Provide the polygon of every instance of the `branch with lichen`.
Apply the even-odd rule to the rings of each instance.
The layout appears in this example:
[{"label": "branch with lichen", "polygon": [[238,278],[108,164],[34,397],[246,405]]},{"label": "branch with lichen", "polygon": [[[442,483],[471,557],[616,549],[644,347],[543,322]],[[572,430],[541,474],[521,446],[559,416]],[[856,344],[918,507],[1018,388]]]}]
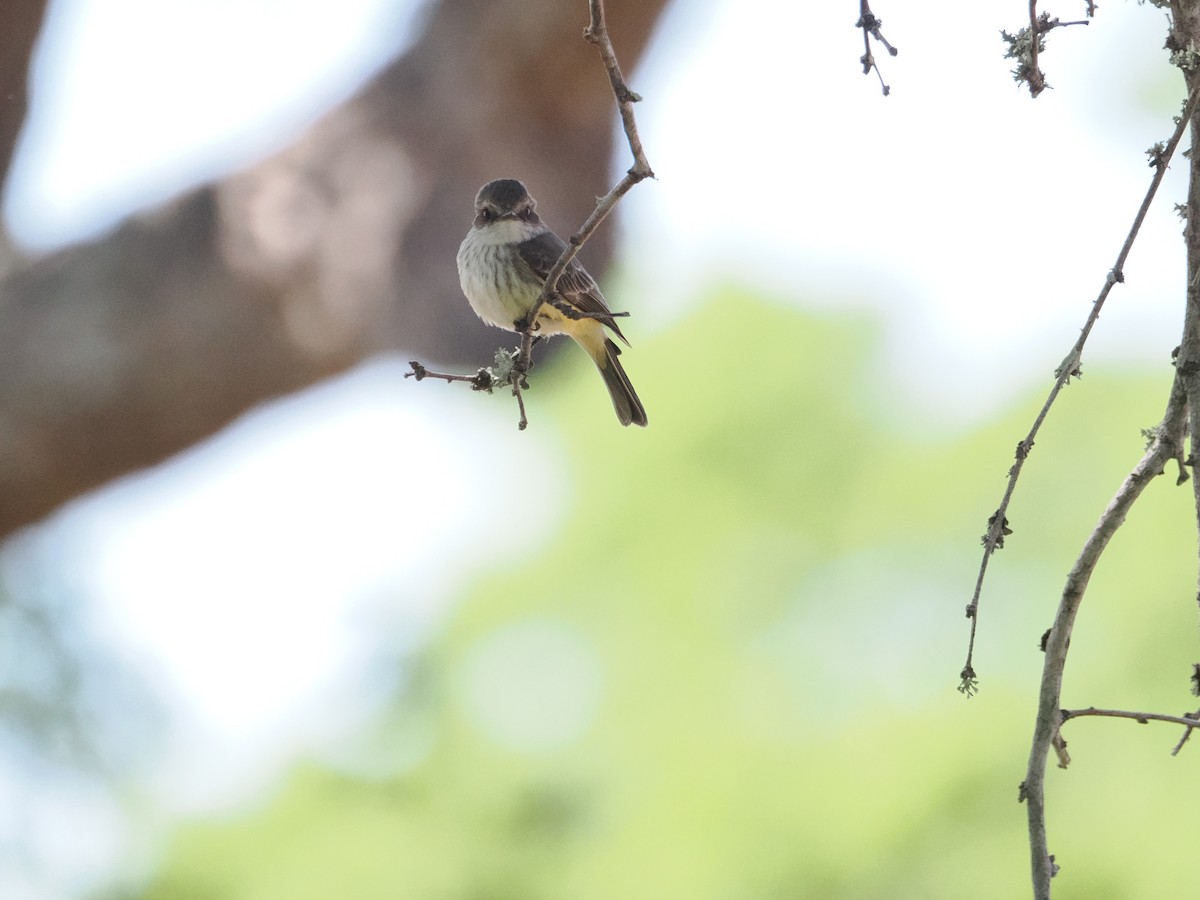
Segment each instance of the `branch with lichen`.
[{"label": "branch with lichen", "polygon": [[[1045,35],[1055,28],[1090,24],[1086,19],[1064,22],[1044,12],[1037,13],[1037,0],[1029,0],[1029,23],[1014,34],[1001,30],[1001,38],[1009,46],[1004,57],[1017,61],[1012,73],[1015,82],[1027,85],[1031,96],[1035,98],[1049,86],[1039,64],[1039,54],[1045,51]],[[1090,18],[1094,15],[1095,5],[1089,2],[1086,15]]]},{"label": "branch with lichen", "polygon": [[[562,303],[557,292],[558,282],[581,248],[629,190],[644,179],[654,177],[640,140],[633,108],[642,98],[629,88],[622,73],[608,32],[603,0],[589,0],[589,23],[583,34],[584,39],[597,47],[611,86],[633,160],[632,166],[612,190],[598,200],[595,207],[578,232],[571,235],[564,250],[549,271],[543,288],[533,307],[523,319],[521,344],[514,350],[498,349],[493,367],[480,368],[474,376],[431,372],[417,362],[410,362],[411,371],[405,375],[419,381],[430,377],[452,382],[459,381],[472,383],[472,389],[490,392],[497,386],[510,386],[518,404],[518,428],[523,431],[528,425],[523,393],[529,387],[527,377],[532,365],[531,352],[536,339],[537,314],[544,304],[551,304],[573,318],[580,314]],[[620,317],[626,313],[612,313]]]}]

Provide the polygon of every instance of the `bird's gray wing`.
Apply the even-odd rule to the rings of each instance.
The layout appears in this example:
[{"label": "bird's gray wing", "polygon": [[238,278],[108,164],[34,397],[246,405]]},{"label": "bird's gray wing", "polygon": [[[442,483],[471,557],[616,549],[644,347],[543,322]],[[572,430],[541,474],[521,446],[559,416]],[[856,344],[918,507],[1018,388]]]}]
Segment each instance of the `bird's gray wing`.
[{"label": "bird's gray wing", "polygon": [[[628,343],[618,326],[596,282],[577,260],[572,260],[558,281],[557,290],[569,303],[588,315],[598,319],[624,341]],[[566,244],[549,229],[540,234],[519,244],[518,253],[521,259],[537,277],[540,282],[544,283],[552,267],[566,248]]]}]

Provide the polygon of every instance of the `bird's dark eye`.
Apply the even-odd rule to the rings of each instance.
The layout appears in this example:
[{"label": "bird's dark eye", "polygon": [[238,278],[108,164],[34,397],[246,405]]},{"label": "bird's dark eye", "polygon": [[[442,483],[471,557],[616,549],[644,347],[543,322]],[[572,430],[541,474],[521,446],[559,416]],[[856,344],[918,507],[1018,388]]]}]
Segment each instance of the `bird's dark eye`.
[{"label": "bird's dark eye", "polygon": [[526,208],[520,212],[520,218],[527,221],[532,219],[534,216],[534,210],[531,208]]},{"label": "bird's dark eye", "polygon": [[482,208],[478,213],[479,217],[484,221],[490,221],[492,217],[492,214],[490,210],[486,208]]}]

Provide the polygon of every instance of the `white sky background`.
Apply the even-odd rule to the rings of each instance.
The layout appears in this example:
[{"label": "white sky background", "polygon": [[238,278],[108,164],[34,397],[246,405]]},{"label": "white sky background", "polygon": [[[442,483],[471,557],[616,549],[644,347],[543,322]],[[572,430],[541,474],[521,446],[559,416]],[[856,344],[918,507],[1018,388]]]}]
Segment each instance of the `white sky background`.
[{"label": "white sky background", "polygon": [[[643,332],[666,327],[715,280],[747,281],[799,306],[876,310],[887,324],[884,358],[864,361],[897,387],[897,416],[917,410],[940,429],[968,427],[1048,376],[1077,334],[1149,182],[1143,150],[1169,134],[1173,98],[1159,98],[1160,115],[1138,105],[1165,86],[1164,15],[1150,7],[1109,0],[1091,26],[1054,31],[1042,63],[1054,88],[1035,102],[1011,81],[997,31],[1019,29],[1028,4],[1017,2],[932,7],[877,0],[887,35],[901,55],[878,55],[892,96],[861,74],[857,4],[718,0],[676,4],[645,64],[631,75],[644,144],[660,180],[636,187],[621,207],[623,286],[640,294],[616,305],[636,310]],[[517,499],[512,487],[480,473],[471,448],[487,444],[497,466],[529,466],[530,446],[511,426],[511,410],[462,393],[403,390],[399,363],[380,362],[250,416],[216,439],[157,471],[99,492],[56,517],[36,538],[59,548],[101,631],[147,674],[174,711],[175,747],[156,782],[170,806],[190,810],[231,802],[303,747],[327,745],[371,711],[358,664],[374,630],[408,622],[417,641],[457,587],[508,551],[477,552]],[[37,64],[33,109],[3,214],[17,239],[42,249],[95,235],[134,210],[268,153],[382,63],[403,40],[412,9],[407,0],[56,0]],[[1163,367],[1178,335],[1183,264],[1179,222],[1170,209],[1184,189],[1170,178],[1093,339],[1091,357]],[[72,850],[47,839],[45,853],[64,885],[85,876],[118,849],[78,852],[81,814],[62,793],[42,802],[73,822]],[[570,500],[556,487],[551,442],[542,443],[547,484],[521,518],[552,530]],[[112,836],[111,815],[99,808],[94,830]],[[1050,13],[1072,19],[1084,4],[1064,2]],[[0,798],[21,776],[0,770]],[[0,883],[0,896],[17,897],[19,886]]]}]

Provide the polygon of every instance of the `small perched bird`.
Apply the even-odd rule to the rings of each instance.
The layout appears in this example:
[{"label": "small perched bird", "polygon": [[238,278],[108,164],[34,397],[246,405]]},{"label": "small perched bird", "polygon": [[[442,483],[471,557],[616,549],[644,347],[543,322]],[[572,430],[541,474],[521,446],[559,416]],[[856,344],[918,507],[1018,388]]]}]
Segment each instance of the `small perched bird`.
[{"label": "small perched bird", "polygon": [[457,262],[461,286],[473,310],[485,323],[511,331],[533,330],[543,335],[566,334],[587,352],[602,375],[621,425],[647,425],[647,414],[618,358],[621,351],[605,332],[606,327],[628,345],[592,276],[574,259],[557,282],[557,290],[567,306],[583,315],[575,319],[548,301],[540,306],[535,323],[528,322],[549,272],[567,245],[538,218],[535,201],[520,181],[502,178],[484,185],[476,195],[474,224],[459,248]]}]

